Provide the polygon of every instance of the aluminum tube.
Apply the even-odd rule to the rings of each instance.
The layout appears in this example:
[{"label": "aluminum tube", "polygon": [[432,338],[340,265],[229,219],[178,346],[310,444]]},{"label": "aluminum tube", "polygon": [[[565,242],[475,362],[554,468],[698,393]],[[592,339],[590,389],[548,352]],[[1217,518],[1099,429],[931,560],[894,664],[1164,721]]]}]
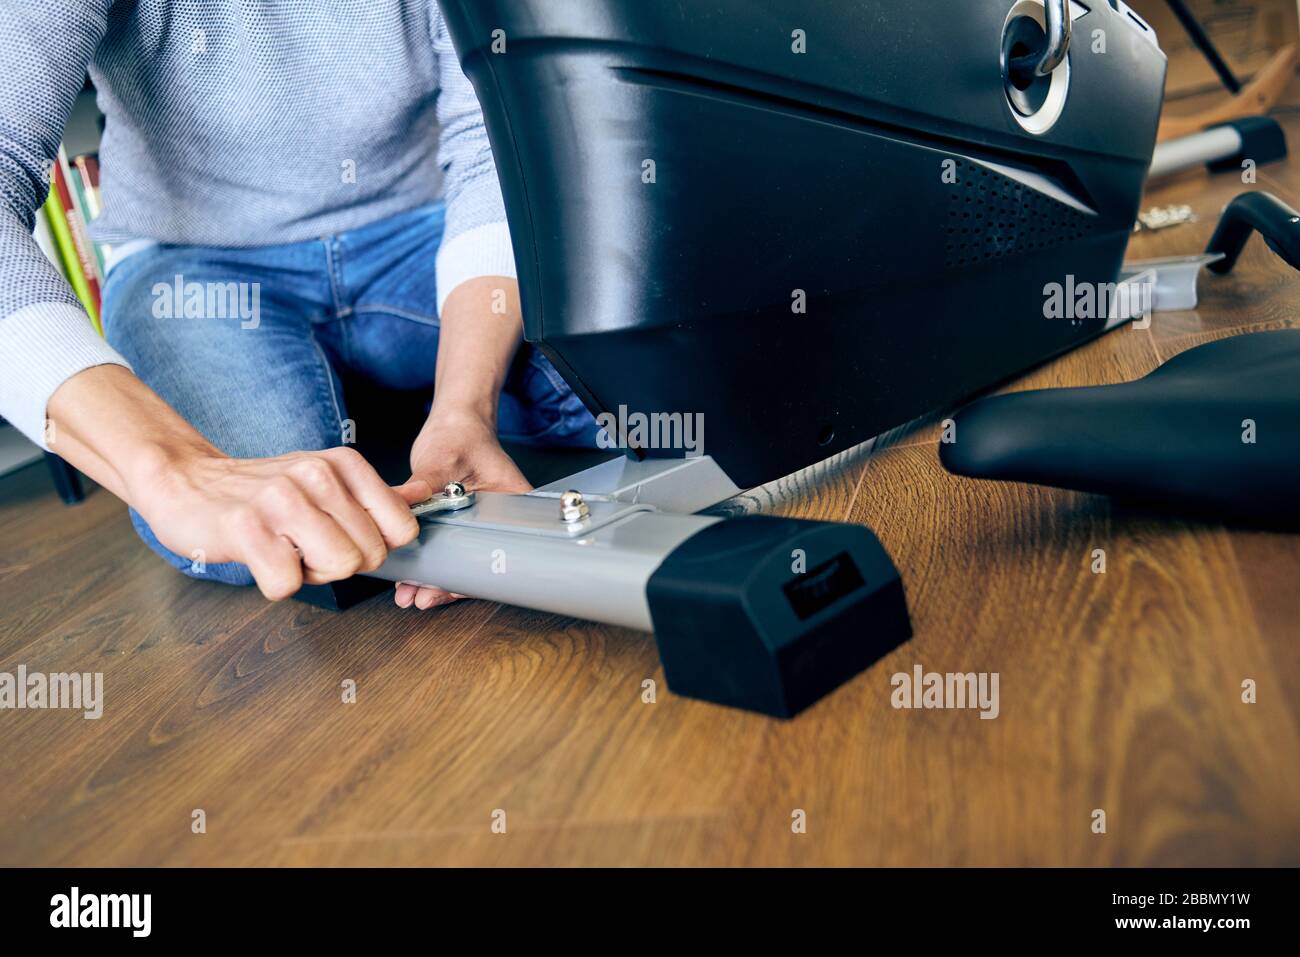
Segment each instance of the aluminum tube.
[{"label": "aluminum tube", "polygon": [[431,584],[469,596],[641,630],[653,630],[646,594],[647,582],[666,557],[681,543],[720,519],[716,517],[642,511],[598,528],[583,537],[563,537],[526,530],[514,531],[424,521],[418,541],[395,551],[371,577]]},{"label": "aluminum tube", "polygon": [[1156,146],[1147,179],[1156,178],[1233,156],[1243,148],[1242,135],[1232,126],[1221,126],[1202,132],[1167,141]]}]

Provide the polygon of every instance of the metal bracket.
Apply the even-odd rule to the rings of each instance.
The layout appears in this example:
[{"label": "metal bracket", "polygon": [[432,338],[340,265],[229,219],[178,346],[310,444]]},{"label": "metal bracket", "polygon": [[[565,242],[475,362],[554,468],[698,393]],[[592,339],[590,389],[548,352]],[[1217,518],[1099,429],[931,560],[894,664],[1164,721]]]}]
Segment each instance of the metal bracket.
[{"label": "metal bracket", "polygon": [[562,520],[558,501],[553,497],[528,494],[480,492],[473,506],[461,510],[441,512],[425,516],[425,523],[565,539],[580,537],[637,512],[655,510],[651,505],[587,498],[589,514],[579,521],[567,522]]},{"label": "metal bracket", "polygon": [[[1223,253],[1173,257],[1127,262],[1123,265],[1118,282],[1118,286],[1147,287],[1141,296],[1130,295],[1127,301],[1134,303],[1142,301],[1151,313],[1194,309],[1198,301],[1197,282],[1201,269],[1223,259]],[[1107,328],[1136,316],[1111,315]]]},{"label": "metal bracket", "polygon": [[675,459],[650,459],[640,460],[619,456],[534,490],[530,496],[557,499],[570,489],[580,490],[586,502],[610,501],[650,505],[667,512],[693,513],[739,494],[743,490],[737,487],[710,456]]}]

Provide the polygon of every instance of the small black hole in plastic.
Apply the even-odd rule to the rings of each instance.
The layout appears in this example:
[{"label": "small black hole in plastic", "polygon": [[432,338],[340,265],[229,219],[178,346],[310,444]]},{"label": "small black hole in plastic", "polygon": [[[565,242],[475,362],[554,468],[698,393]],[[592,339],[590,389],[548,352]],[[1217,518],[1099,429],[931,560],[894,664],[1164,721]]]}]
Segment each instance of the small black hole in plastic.
[{"label": "small black hole in plastic", "polygon": [[[1021,70],[1011,69],[1009,73],[1008,79],[1015,88],[1022,91],[1026,90],[1033,84],[1035,77],[1033,73]],[[1015,41],[1009,49],[1009,58],[1013,61],[1028,56],[1033,52],[1027,44],[1021,41]]]}]

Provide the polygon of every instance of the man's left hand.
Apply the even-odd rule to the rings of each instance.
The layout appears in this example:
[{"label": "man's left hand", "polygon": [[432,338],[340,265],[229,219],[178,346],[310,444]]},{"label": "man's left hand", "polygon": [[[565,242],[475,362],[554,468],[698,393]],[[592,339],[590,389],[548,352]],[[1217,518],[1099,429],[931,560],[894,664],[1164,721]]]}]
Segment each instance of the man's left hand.
[{"label": "man's left hand", "polygon": [[[532,487],[501,446],[496,436],[493,423],[475,415],[440,413],[436,408],[426,422],[411,450],[412,479],[425,479],[436,492],[451,482],[460,482],[467,490],[521,493],[529,491]],[[433,585],[403,582],[397,585],[395,599],[397,606],[427,609],[450,603],[463,597]]]}]

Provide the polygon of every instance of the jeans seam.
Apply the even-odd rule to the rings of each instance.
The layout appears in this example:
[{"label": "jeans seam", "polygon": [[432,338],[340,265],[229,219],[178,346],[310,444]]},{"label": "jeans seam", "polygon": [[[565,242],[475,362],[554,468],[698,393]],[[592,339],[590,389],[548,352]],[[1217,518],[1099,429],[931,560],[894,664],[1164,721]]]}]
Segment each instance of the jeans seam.
[{"label": "jeans seam", "polygon": [[343,415],[335,385],[334,377],[330,363],[314,333],[314,330],[309,330],[308,336],[320,362],[318,370],[324,377],[324,388],[330,399],[334,412],[336,425],[335,432],[336,441],[334,445],[342,444]]},{"label": "jeans seam", "polygon": [[341,251],[335,237],[330,237],[322,240],[325,247],[326,258],[330,284],[330,291],[336,317],[342,319],[351,314],[351,308],[344,305],[343,300],[345,298],[341,273]]},{"label": "jeans seam", "polygon": [[436,314],[431,317],[397,307],[385,305],[359,304],[351,308],[354,314],[371,313],[383,313],[401,319],[431,326],[440,327],[440,319]]}]

